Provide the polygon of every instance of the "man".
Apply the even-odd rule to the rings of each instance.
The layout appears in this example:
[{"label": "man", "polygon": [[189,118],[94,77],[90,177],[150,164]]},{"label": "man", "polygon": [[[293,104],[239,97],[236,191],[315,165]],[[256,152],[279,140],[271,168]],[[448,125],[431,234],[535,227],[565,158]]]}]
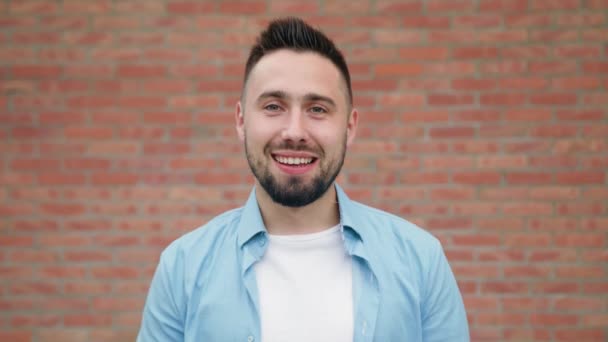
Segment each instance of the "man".
[{"label": "man", "polygon": [[354,140],[359,115],[353,107],[349,71],[343,56],[328,38],[299,19],[290,18],[272,22],[260,36],[247,61],[242,96],[236,107],[236,130],[244,144],[248,163],[256,179],[254,188],[244,207],[224,213],[200,228],[176,240],[163,252],[146,301],[138,341],[435,341],[468,341],[468,325],[460,293],[438,240],[405,220],[350,200],[334,181],[342,166],[347,148]]}]

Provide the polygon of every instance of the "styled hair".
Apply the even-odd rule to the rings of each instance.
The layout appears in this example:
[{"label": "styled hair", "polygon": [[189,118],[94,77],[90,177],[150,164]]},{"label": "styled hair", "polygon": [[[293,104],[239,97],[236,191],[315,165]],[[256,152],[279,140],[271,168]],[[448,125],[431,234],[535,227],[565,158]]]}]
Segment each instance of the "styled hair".
[{"label": "styled hair", "polygon": [[350,75],[347,64],[342,54],[331,40],[325,34],[309,25],[301,19],[293,17],[288,17],[271,21],[266,30],[262,31],[255,44],[251,49],[245,68],[244,85],[246,84],[251,71],[258,62],[267,54],[280,49],[287,49],[299,52],[314,52],[328,59],[337,67],[344,79],[347,87],[348,95],[348,101],[351,105],[353,100]]}]

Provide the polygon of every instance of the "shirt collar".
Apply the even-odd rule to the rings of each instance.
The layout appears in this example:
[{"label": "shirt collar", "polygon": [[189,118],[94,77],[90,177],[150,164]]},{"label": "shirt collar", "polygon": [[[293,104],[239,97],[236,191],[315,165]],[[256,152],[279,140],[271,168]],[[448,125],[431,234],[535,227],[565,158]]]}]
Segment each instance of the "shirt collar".
[{"label": "shirt collar", "polygon": [[238,234],[237,238],[239,247],[241,247],[258,234],[266,232],[266,230],[257,201],[255,187],[254,187],[251,192],[242,212],[240,221],[238,225]]},{"label": "shirt collar", "polygon": [[[266,230],[257,201],[255,186],[251,192],[245,205],[242,212],[240,221],[238,225],[238,242],[240,248],[258,234],[267,232]],[[365,234],[365,226],[361,223],[366,221],[357,218],[358,209],[354,207],[355,203],[350,199],[339,185],[335,183],[340,216],[340,223],[343,229],[347,229],[352,231],[357,239],[363,241]]]}]

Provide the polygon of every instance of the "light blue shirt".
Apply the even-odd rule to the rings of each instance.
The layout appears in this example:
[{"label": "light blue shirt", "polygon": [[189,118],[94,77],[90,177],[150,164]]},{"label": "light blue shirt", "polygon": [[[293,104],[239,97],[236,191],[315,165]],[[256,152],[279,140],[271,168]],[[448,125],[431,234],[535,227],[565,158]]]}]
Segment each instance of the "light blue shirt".
[{"label": "light blue shirt", "polygon": [[[467,319],[461,295],[439,241],[424,230],[400,218],[349,199],[340,187],[336,185],[344,247],[353,259],[354,342],[417,341],[469,341]],[[203,341],[237,341],[248,342],[261,341],[258,293],[253,265],[263,257],[268,241],[267,235],[256,199],[254,189],[244,207],[221,214],[205,225],[179,238],[164,250],[152,281],[144,309],[141,327],[137,342]]]}]

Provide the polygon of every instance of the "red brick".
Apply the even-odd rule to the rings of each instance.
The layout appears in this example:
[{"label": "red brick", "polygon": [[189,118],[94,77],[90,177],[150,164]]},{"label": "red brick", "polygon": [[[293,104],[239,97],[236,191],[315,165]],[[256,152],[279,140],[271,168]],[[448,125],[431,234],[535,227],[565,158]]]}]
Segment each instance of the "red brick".
[{"label": "red brick", "polygon": [[[601,120],[604,116],[603,110],[596,110],[590,109],[588,110],[582,109],[580,110],[559,110],[555,112],[555,116],[558,120],[573,121],[594,121]],[[587,134],[584,135],[587,136]]]},{"label": "red brick", "polygon": [[577,187],[556,185],[557,186],[537,186],[530,189],[529,195],[531,199],[544,200],[570,200],[577,199],[580,195],[581,191]]},{"label": "red brick", "polygon": [[407,28],[428,29],[436,29],[449,28],[450,24],[450,18],[446,16],[413,16],[411,17],[407,17],[403,19],[403,26]]},{"label": "red brick", "polygon": [[580,8],[580,0],[558,0],[560,1],[552,0],[536,0],[531,3],[530,8],[534,10],[543,10],[547,11],[558,10],[572,10]]},{"label": "red brick", "polygon": [[528,65],[528,69],[531,73],[536,74],[570,74],[575,73],[577,69],[577,65],[575,61],[561,61],[530,61]]},{"label": "red brick", "polygon": [[11,294],[16,295],[43,295],[50,296],[59,294],[58,289],[59,287],[57,283],[53,282],[20,282],[19,285],[12,285],[9,290]]},{"label": "red brick", "polygon": [[381,77],[394,76],[411,76],[420,74],[422,71],[422,67],[420,64],[412,63],[405,64],[403,63],[396,64],[395,62],[391,64],[377,64],[374,69],[377,76]]},{"label": "red brick", "polygon": [[482,94],[480,97],[480,104],[488,106],[511,106],[515,107],[523,105],[526,101],[526,95],[521,93],[491,93],[489,94]]},{"label": "red brick", "polygon": [[127,78],[148,78],[161,77],[166,76],[167,70],[165,66],[159,65],[120,65],[117,70],[117,76]]},{"label": "red brick", "polygon": [[533,251],[530,255],[528,259],[532,262],[573,262],[577,260],[576,251],[571,249],[545,249]]},{"label": "red brick", "polygon": [[[425,67],[424,74],[446,76],[446,75],[474,77],[475,71],[475,64],[469,61],[444,61],[446,62],[428,63]],[[450,88],[446,86],[440,87],[435,86],[438,84],[444,84],[448,85],[447,79],[445,83],[430,79],[425,83],[421,80],[413,84],[428,84],[428,90],[436,91]],[[420,87],[426,90],[427,87]]]},{"label": "red brick", "polygon": [[592,62],[587,62],[583,63],[582,68],[585,73],[595,74],[600,73],[608,73],[608,64],[607,62],[599,61],[594,61]]},{"label": "red brick", "polygon": [[477,265],[473,266],[455,265],[452,268],[455,275],[460,278],[497,278],[499,273],[497,268],[490,266],[481,266]]},{"label": "red brick", "polygon": [[[125,247],[137,245],[140,240],[137,236],[127,235],[120,235],[99,235],[95,237],[95,243],[101,246],[113,247],[114,246]],[[170,214],[168,211],[166,214]]]},{"label": "red brick", "polygon": [[380,0],[375,2],[375,7],[377,12],[381,14],[409,14],[421,13],[423,9],[423,3],[417,0],[409,1]]},{"label": "red brick", "polygon": [[481,290],[482,294],[487,294],[492,293],[501,294],[528,293],[528,285],[524,282],[509,282],[505,281],[499,282],[489,281],[483,283]]},{"label": "red brick", "polygon": [[477,36],[474,30],[469,30],[461,29],[455,30],[457,29],[449,30],[450,29],[441,30],[433,30],[429,32],[429,40],[440,44],[447,43],[455,43],[464,44],[469,43],[477,40]]},{"label": "red brick", "polygon": [[524,42],[528,40],[528,31],[521,29],[510,29],[512,30],[489,31],[479,31],[477,35],[477,40],[483,43],[505,42],[509,43]]},{"label": "red brick", "polygon": [[95,267],[91,268],[91,274],[97,279],[133,279],[138,277],[139,273],[136,268],[132,267],[122,266],[116,266],[114,267]]},{"label": "red brick", "polygon": [[588,234],[573,233],[569,234],[561,234],[555,237],[555,245],[563,247],[591,247],[589,248],[597,247],[599,248],[604,246],[605,242],[605,237],[601,234]]},{"label": "red brick", "polygon": [[1,237],[0,238],[0,246],[7,247],[20,247],[18,248],[34,246],[33,245],[33,238],[30,236],[3,236]]},{"label": "red brick", "polygon": [[371,7],[370,0],[364,0],[356,2],[352,2],[343,0],[336,0],[324,4],[324,12],[328,14],[342,14],[368,13]]},{"label": "red brick", "polygon": [[406,184],[444,184],[449,182],[449,176],[447,173],[437,172],[400,172],[401,176],[400,181]]},{"label": "red brick", "polygon": [[529,233],[524,234],[511,234],[505,237],[505,245],[512,247],[533,247],[537,248],[550,245],[551,240],[551,236],[547,234]]},{"label": "red brick", "polygon": [[19,249],[11,252],[7,259],[13,262],[18,264],[23,263],[30,263],[43,264],[47,263],[51,264],[59,261],[59,257],[58,253],[51,251],[44,251],[32,250],[24,248]]},{"label": "red brick", "polygon": [[[64,293],[71,295],[101,295],[109,293],[111,290],[111,284],[106,282],[101,284],[98,280],[93,282],[89,281],[75,280],[77,281],[66,281],[64,284]],[[86,305],[88,308],[88,299]]]},{"label": "red brick", "polygon": [[424,105],[425,100],[423,95],[419,94],[392,94],[386,95],[381,96],[379,100],[384,104],[384,106],[389,108],[396,107],[401,107],[399,108],[408,107],[420,107]]},{"label": "red brick", "polygon": [[457,184],[461,183],[466,184],[496,184],[500,183],[501,179],[501,174],[497,172],[485,171],[476,171],[472,172],[458,172],[454,173],[452,177],[452,181]]},{"label": "red brick", "polygon": [[526,63],[519,60],[501,60],[501,61],[479,62],[479,69],[482,73],[486,74],[502,74],[507,75],[520,74],[526,71]]},{"label": "red brick", "polygon": [[608,290],[608,283],[604,282],[597,283],[593,282],[595,283],[588,283],[584,285],[583,289],[584,293],[593,294],[605,294]]},{"label": "red brick", "polygon": [[529,39],[531,42],[540,43],[563,42],[568,42],[577,41],[579,36],[578,31],[572,29],[568,30],[564,29],[558,30],[537,30],[530,32]]},{"label": "red brick", "polygon": [[64,136],[71,140],[83,139],[88,140],[108,139],[113,137],[113,129],[109,127],[105,127],[99,126],[95,127],[85,126],[70,126],[64,128]]},{"label": "red brick", "polygon": [[137,144],[132,142],[122,142],[97,142],[88,144],[87,149],[88,152],[94,155],[127,155],[136,153],[139,149]]},{"label": "red brick", "polygon": [[601,54],[601,50],[599,46],[590,44],[579,44],[577,45],[568,45],[556,46],[554,49],[556,56],[562,58],[598,58]]},{"label": "red brick", "polygon": [[67,266],[46,266],[41,268],[40,268],[39,272],[42,277],[47,278],[56,278],[60,279],[73,278],[81,278],[86,274],[85,268],[81,267]]},{"label": "red brick", "polygon": [[583,101],[586,105],[597,106],[608,104],[608,96],[604,93],[606,92],[598,92],[596,93],[591,93],[584,96],[584,100]]},{"label": "red brick", "polygon": [[421,60],[444,60],[448,57],[449,53],[449,49],[442,47],[428,46],[430,47],[404,47],[399,49],[399,55],[402,59]]},{"label": "red brick", "polygon": [[169,13],[182,15],[187,14],[195,15],[198,14],[207,14],[213,11],[215,7],[213,3],[202,2],[190,1],[172,1],[167,4],[167,10]]},{"label": "red brick", "polygon": [[586,6],[591,9],[608,9],[608,3],[604,0],[587,0],[586,2]]},{"label": "red brick", "polygon": [[593,216],[598,215],[602,215],[606,210],[604,205],[600,203],[594,202],[579,202],[575,203],[566,203],[558,204],[556,209],[558,214],[563,215],[591,215]]},{"label": "red brick", "polygon": [[455,90],[480,90],[478,91],[485,90],[489,90],[495,88],[496,82],[490,79],[481,79],[463,78],[461,79],[456,79],[452,80],[452,88]]},{"label": "red brick", "polygon": [[519,326],[524,324],[527,319],[526,315],[518,313],[502,313],[498,314],[490,313],[485,313],[479,316],[477,323],[483,325],[490,325],[507,326],[514,325]]},{"label": "red brick", "polygon": [[106,261],[108,262],[112,260],[112,253],[108,252],[100,251],[66,251],[64,254],[64,259],[69,262],[73,262],[77,263],[80,262],[93,262]]},{"label": "red brick", "polygon": [[572,314],[532,314],[530,317],[530,322],[533,324],[543,325],[550,326],[561,326],[565,325],[570,326],[577,324],[579,320],[577,316]]},{"label": "red brick", "polygon": [[551,275],[552,271],[550,267],[544,266],[513,266],[509,267],[504,267],[504,276],[509,279],[516,278],[545,278]]},{"label": "red brick", "polygon": [[447,94],[436,93],[428,95],[428,103],[433,106],[454,105],[465,105],[472,104],[474,100],[471,95],[457,95]]},{"label": "red brick", "polygon": [[76,342],[86,340],[88,337],[88,331],[79,329],[72,329],[50,328],[45,328],[43,329],[38,329],[37,335],[40,339],[44,341],[55,342],[63,341],[64,342]]},{"label": "red brick", "polygon": [[523,13],[516,13],[510,14],[505,17],[505,22],[507,26],[520,27],[546,27],[552,23],[552,18],[550,14],[544,13],[534,13],[534,14],[522,12]]},{"label": "red brick", "polygon": [[479,4],[479,10],[483,11],[500,12],[521,12],[527,9],[527,1],[523,0],[481,0]]},{"label": "red brick", "polygon": [[41,169],[50,170],[57,170],[60,165],[60,160],[54,159],[31,158],[25,159],[21,158],[19,159],[14,159],[10,164],[10,168],[14,170],[27,171],[33,171]]},{"label": "red brick", "polygon": [[64,315],[64,325],[67,327],[81,327],[110,326],[112,322],[112,314],[100,314],[98,313],[94,314],[82,313],[77,314],[68,314]]},{"label": "red brick", "polygon": [[493,14],[483,14],[479,15],[461,15],[454,18],[453,25],[456,28],[464,27],[467,28],[485,28],[496,27],[500,26],[503,20],[502,20],[501,16]]},{"label": "red brick", "polygon": [[524,261],[524,252],[517,250],[489,250],[487,251],[480,251],[478,254],[477,260],[481,262],[495,262],[500,261],[511,262]]},{"label": "red brick", "polygon": [[[567,330],[559,330],[555,331],[555,337],[556,341],[598,341],[605,340],[607,336],[605,332],[602,328],[590,329],[592,328],[586,328],[582,329],[578,328],[570,328]],[[588,324],[592,326],[600,324],[598,324]],[[606,321],[605,317],[603,321]]]},{"label": "red brick", "polygon": [[85,184],[86,178],[84,174],[80,173],[70,173],[48,172],[38,174],[38,180],[39,184],[44,185],[76,185]]},{"label": "red brick", "polygon": [[[498,145],[496,142],[488,141],[483,141],[473,140],[467,141],[459,140],[452,143],[452,151],[460,153],[492,153],[498,151]],[[491,115],[489,114],[495,115],[490,110],[483,115]],[[468,112],[457,112],[456,115],[458,115]],[[478,115],[474,112],[470,114],[473,114]]]},{"label": "red brick", "polygon": [[432,13],[451,12],[455,12],[468,11],[472,10],[475,6],[474,1],[468,0],[430,0],[425,3],[427,11]]},{"label": "red brick", "polygon": [[456,235],[452,237],[452,240],[455,245],[474,246],[496,246],[500,245],[500,236],[496,235],[492,235],[486,234],[482,235],[480,234],[478,235]]},{"label": "red brick", "polygon": [[595,26],[604,24],[605,20],[604,16],[600,13],[568,13],[559,15],[556,21],[559,26]]},{"label": "red brick", "polygon": [[538,105],[572,105],[576,104],[577,100],[576,94],[570,93],[544,93],[540,94],[535,94],[530,96],[530,103]]},{"label": "red brick", "polygon": [[[505,58],[514,59],[522,58],[529,59],[546,58],[551,56],[551,49],[548,47],[543,45],[517,46],[513,46],[505,47],[500,50],[501,57]],[[525,64],[521,62],[519,66],[521,69],[525,69]],[[513,60],[511,63],[515,63]],[[528,62],[532,63],[533,61]]]},{"label": "red brick", "polygon": [[556,174],[556,180],[562,184],[603,184],[605,181],[605,172],[586,172],[580,171],[578,172],[574,172],[560,173]]},{"label": "red brick", "polygon": [[61,66],[51,65],[13,65],[12,68],[12,76],[16,78],[32,79],[51,78],[57,78],[61,75],[63,70]]},{"label": "red brick", "polygon": [[474,197],[474,193],[473,189],[469,188],[465,188],[453,187],[451,188],[447,187],[445,188],[437,188],[430,190],[429,197],[432,200],[469,200]]},{"label": "red brick", "polygon": [[33,332],[27,330],[8,329],[0,332],[0,340],[4,341],[19,342],[29,342],[33,341]]},{"label": "red brick", "polygon": [[[467,218],[457,217],[452,218],[447,218],[445,219],[435,218],[427,220],[425,227],[431,230],[458,230],[470,228],[472,227],[472,223],[471,219]],[[465,242],[461,245],[470,245]],[[444,208],[440,208],[436,211],[440,211]]]},{"label": "red brick", "polygon": [[109,12],[111,8],[111,2],[107,0],[104,1],[88,2],[83,3],[83,2],[76,0],[69,0],[63,3],[63,12],[67,14],[97,14],[97,15]]}]

